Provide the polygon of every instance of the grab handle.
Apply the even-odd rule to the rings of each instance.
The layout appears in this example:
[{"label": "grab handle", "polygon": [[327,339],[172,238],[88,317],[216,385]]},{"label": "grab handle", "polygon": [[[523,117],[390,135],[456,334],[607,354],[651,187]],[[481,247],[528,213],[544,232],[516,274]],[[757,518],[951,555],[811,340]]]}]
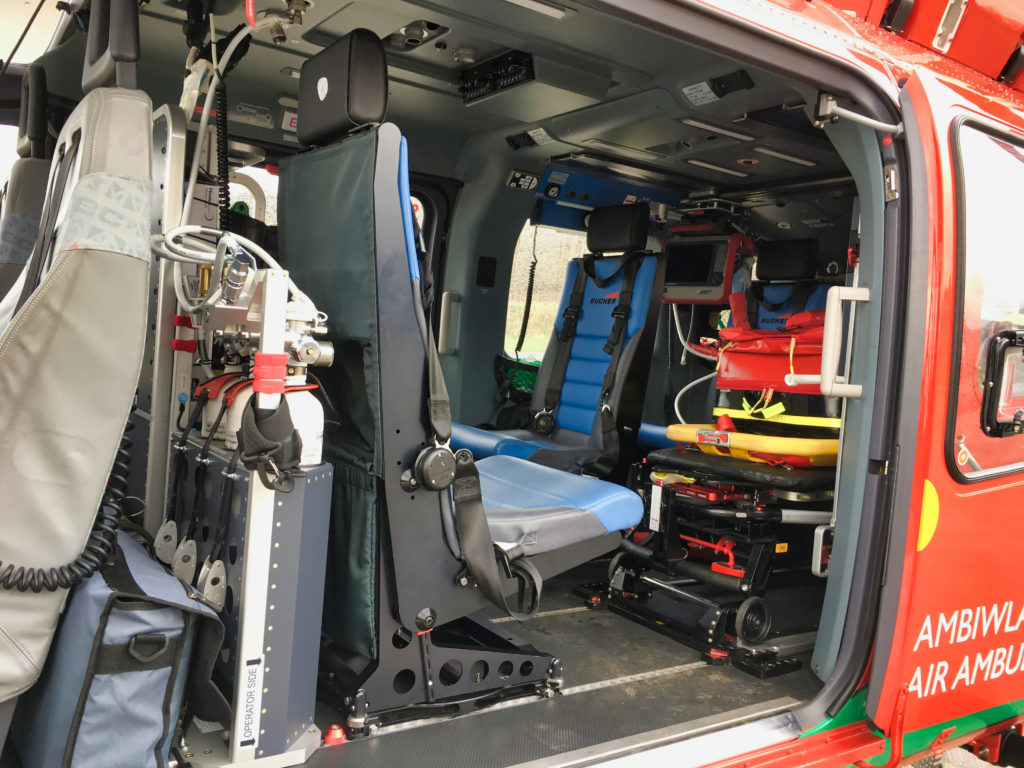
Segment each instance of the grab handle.
[{"label": "grab handle", "polygon": [[870,290],[862,287],[834,286],[828,290],[825,311],[820,374],[786,374],[785,379],[787,386],[810,385],[820,385],[821,393],[828,397],[858,398],[862,396],[863,386],[846,383],[845,378],[838,374],[840,352],[842,347],[843,316],[842,309],[842,301],[868,301],[870,297]]},{"label": "grab handle", "polygon": [[452,323],[453,304],[460,304],[461,298],[459,294],[451,291],[444,291],[441,297],[440,315],[438,339],[438,355],[454,355],[457,350],[453,342]]}]

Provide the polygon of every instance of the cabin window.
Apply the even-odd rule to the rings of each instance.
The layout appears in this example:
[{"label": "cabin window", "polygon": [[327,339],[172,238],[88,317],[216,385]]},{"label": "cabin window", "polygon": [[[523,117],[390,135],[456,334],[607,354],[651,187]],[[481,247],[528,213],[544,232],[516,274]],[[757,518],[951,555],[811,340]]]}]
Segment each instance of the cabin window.
[{"label": "cabin window", "polygon": [[16,147],[18,136],[18,127],[15,125],[0,124],[0,189],[5,184],[9,176],[11,168],[18,158]]},{"label": "cabin window", "polygon": [[560,300],[568,261],[586,253],[586,233],[533,225],[527,222],[520,234],[514,253],[506,317],[504,348],[509,357],[516,357],[516,347],[522,328],[531,264],[536,259],[536,267],[530,313],[522,348],[518,353],[518,359],[537,362],[542,359],[553,329]]},{"label": "cabin window", "polygon": [[[962,480],[973,480],[997,474],[1024,470],[1024,371],[1014,370],[1021,366],[1020,354],[1007,354],[1006,339],[1016,336],[1011,332],[1024,329],[1024,259],[1008,225],[1020,217],[1020,200],[1012,191],[1024,188],[1024,142],[968,122],[959,126],[956,136],[958,176],[958,339],[954,339],[954,387],[955,397],[950,408],[952,424],[948,441],[951,465]],[[996,420],[1011,427],[1000,430],[992,418],[993,404]],[[1012,430],[1015,417],[1023,429]],[[1009,436],[1000,440],[999,433]]]},{"label": "cabin window", "polygon": [[277,226],[277,208],[278,176],[262,168],[247,165],[232,175],[233,180],[230,186],[232,204],[239,211],[262,221],[269,226]]}]

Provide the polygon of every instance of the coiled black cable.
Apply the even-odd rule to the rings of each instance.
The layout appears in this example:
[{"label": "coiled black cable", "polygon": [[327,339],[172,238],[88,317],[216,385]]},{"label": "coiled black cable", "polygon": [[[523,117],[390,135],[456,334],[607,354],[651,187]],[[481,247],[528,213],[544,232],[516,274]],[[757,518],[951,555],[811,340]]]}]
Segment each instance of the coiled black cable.
[{"label": "coiled black cable", "polygon": [[119,518],[122,513],[130,472],[132,440],[129,434],[135,427],[133,416],[136,407],[133,402],[115,457],[100,507],[82,552],[74,561],[58,567],[42,568],[20,566],[0,561],[0,587],[24,592],[30,590],[37,593],[69,588],[92,575],[111,558]]},{"label": "coiled black cable", "polygon": [[219,225],[221,230],[226,231],[230,229],[230,197],[228,155],[229,155],[227,118],[228,104],[225,83],[220,80],[215,91],[216,130],[217,173],[219,185]]},{"label": "coiled black cable", "polygon": [[537,262],[535,254],[529,269],[523,313],[523,320],[521,326],[519,335],[515,349],[515,353],[517,358],[524,344],[527,332],[531,308],[536,274]]}]

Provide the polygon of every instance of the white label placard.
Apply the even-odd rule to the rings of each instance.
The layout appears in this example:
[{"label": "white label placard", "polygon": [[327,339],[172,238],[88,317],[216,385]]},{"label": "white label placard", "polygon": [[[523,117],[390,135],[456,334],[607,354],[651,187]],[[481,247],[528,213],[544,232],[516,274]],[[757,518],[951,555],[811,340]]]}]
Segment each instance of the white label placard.
[{"label": "white label placard", "polygon": [[719,98],[712,90],[708,82],[704,81],[698,83],[682,87],[682,91],[689,101],[696,106],[700,106],[717,101]]},{"label": "white label placard", "polygon": [[655,483],[651,486],[649,525],[650,530],[656,532],[660,529],[660,523],[662,500],[662,486]]},{"label": "white label placard", "polygon": [[263,690],[264,656],[246,660],[243,666],[241,683],[243,687],[235,731],[235,736],[239,748],[256,748],[259,740]]}]

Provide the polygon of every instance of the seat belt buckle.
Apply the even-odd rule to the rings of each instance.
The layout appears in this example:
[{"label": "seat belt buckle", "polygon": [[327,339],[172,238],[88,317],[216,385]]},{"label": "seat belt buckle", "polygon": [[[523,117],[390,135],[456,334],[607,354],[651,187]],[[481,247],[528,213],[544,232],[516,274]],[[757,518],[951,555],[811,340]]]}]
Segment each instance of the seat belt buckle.
[{"label": "seat belt buckle", "polygon": [[612,311],[611,314],[612,317],[618,320],[624,320],[628,318],[629,311],[628,307],[621,304],[617,304]]},{"label": "seat belt buckle", "polygon": [[563,312],[563,327],[559,335],[559,341],[564,343],[570,340],[575,334],[576,329],[580,312],[580,308],[569,306]]},{"label": "seat belt buckle", "polygon": [[530,430],[538,434],[545,435],[549,435],[555,430],[556,422],[553,414],[548,408],[536,413],[531,423]]}]

